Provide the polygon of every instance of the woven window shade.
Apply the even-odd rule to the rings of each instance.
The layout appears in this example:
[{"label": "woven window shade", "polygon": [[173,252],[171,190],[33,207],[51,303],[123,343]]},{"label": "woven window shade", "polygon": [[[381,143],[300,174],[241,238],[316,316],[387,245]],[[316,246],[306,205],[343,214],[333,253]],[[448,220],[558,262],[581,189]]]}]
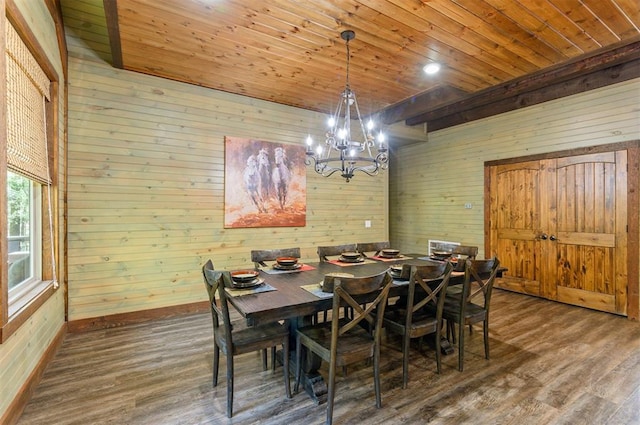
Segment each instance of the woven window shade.
[{"label": "woven window shade", "polygon": [[50,183],[47,164],[47,140],[45,103],[48,99],[50,82],[13,27],[7,21],[6,30],[7,101],[7,161],[10,169],[46,184]]}]

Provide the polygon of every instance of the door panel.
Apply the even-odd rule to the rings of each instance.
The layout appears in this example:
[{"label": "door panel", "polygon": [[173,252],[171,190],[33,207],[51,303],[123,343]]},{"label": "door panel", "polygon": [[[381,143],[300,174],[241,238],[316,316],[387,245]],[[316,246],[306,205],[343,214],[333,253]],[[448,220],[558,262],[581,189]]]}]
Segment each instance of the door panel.
[{"label": "door panel", "polygon": [[492,237],[495,241],[496,253],[502,265],[509,270],[497,285],[503,288],[534,295],[540,295],[540,283],[539,279],[540,265],[538,234],[540,233],[539,215],[540,207],[540,200],[538,192],[538,185],[540,166],[538,161],[533,161],[495,167],[492,173],[493,179],[491,202],[492,220]]},{"label": "door panel", "polygon": [[[621,219],[616,210],[620,207],[618,200],[626,198],[626,156],[624,151],[556,159],[556,188],[555,193],[557,209],[555,230],[552,223],[546,224],[557,240],[551,241],[555,246],[558,269],[548,277],[553,280],[555,274],[556,294],[548,293],[549,297],[564,302],[616,313],[625,314],[626,308],[620,309],[616,297],[626,292],[626,267],[615,260],[617,256],[626,255],[626,215]],[[619,291],[619,285],[625,286],[625,291]],[[620,278],[625,277],[624,283]]]},{"label": "door panel", "polygon": [[627,248],[627,155],[626,150],[493,166],[489,169],[490,188],[490,222],[489,239],[492,251],[509,270],[496,286],[550,299],[619,314],[626,314],[627,296],[627,272],[626,268]]}]

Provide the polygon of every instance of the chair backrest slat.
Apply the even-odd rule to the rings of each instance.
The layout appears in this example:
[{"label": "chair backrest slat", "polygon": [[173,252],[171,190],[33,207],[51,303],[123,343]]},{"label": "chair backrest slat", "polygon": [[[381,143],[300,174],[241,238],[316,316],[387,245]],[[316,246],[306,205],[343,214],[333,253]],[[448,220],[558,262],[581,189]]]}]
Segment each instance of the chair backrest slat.
[{"label": "chair backrest slat", "polygon": [[[431,303],[436,306],[436,319],[440,322],[442,315],[442,310],[444,303],[446,292],[453,267],[450,262],[443,262],[438,264],[421,266],[411,266],[409,285],[407,296],[407,301],[405,320],[405,329],[409,329],[412,325],[413,321],[413,314],[420,310],[429,303]],[[418,288],[426,295],[422,298],[416,299],[416,293]],[[441,280],[433,287],[433,281],[437,279]]]},{"label": "chair backrest slat", "polygon": [[[333,317],[339,317],[340,310],[345,304],[353,307],[353,315],[346,323],[341,326],[339,320],[332,321],[332,331],[336,335],[342,335],[352,329],[363,320],[374,326],[375,333],[380,331],[387,299],[393,280],[389,273],[386,271],[377,275],[366,277],[345,277],[337,278],[334,282]],[[366,304],[366,308],[362,308],[362,304]],[[375,311],[376,314],[375,319],[372,313]]]},{"label": "chair backrest slat", "polygon": [[[463,286],[463,298],[468,302],[480,295],[483,297],[483,307],[487,309],[491,295],[493,284],[497,276],[500,262],[496,257],[491,259],[481,260],[466,260],[465,271],[465,278]],[[474,291],[471,289],[474,284],[479,287]]]}]

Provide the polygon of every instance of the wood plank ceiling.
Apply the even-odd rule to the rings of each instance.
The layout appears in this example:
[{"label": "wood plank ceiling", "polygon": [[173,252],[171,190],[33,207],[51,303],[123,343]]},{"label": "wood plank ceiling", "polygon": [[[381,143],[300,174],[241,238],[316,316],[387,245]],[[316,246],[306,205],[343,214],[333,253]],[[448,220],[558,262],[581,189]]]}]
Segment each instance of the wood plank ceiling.
[{"label": "wood plank ceiling", "polygon": [[[411,125],[426,123],[433,130],[640,76],[640,1],[634,0],[197,0],[104,0],[112,48],[114,66],[126,69],[316,111],[331,112],[345,86],[346,68],[346,46],[339,33],[346,29],[355,30],[356,38],[350,42],[350,81],[363,115],[378,113],[387,124],[402,120]],[[423,65],[437,61],[443,67],[436,76],[428,76],[422,71]]]}]

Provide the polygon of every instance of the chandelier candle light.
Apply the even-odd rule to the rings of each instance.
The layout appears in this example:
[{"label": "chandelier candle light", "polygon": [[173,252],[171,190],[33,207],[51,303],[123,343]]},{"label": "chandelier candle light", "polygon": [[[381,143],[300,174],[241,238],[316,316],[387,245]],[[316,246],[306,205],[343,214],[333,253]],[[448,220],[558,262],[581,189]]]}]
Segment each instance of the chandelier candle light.
[{"label": "chandelier candle light", "polygon": [[[370,119],[365,128],[357,103],[355,93],[351,90],[349,82],[349,70],[350,58],[349,41],[355,38],[355,31],[347,30],[341,33],[341,38],[346,41],[347,60],[346,75],[346,86],[340,97],[335,113],[330,117],[328,123],[329,129],[326,133],[325,146],[319,145],[314,149],[311,136],[307,136],[305,165],[315,164],[315,172],[327,177],[339,171],[348,183],[356,171],[360,171],[372,176],[377,175],[380,170],[388,169],[388,152],[384,134],[380,132],[377,138],[377,154],[373,155],[372,150],[376,144],[372,131],[376,125]],[[351,130],[352,108],[361,134],[361,140],[357,140]],[[354,133],[358,133],[357,127]]]}]

